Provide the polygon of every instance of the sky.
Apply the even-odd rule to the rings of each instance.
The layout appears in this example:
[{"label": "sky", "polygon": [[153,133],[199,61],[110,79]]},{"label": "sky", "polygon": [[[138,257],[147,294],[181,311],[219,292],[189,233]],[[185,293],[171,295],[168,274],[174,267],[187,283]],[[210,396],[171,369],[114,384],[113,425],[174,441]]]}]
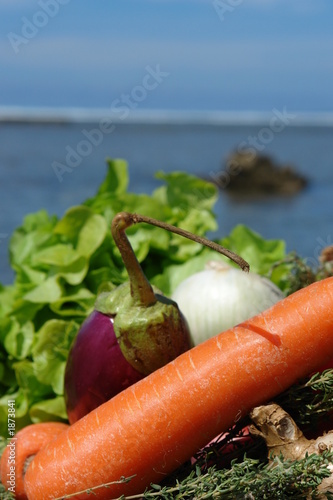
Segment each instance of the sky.
[{"label": "sky", "polygon": [[333,112],[333,62],[333,0],[97,0],[0,0],[0,106],[112,108],[123,105],[139,109],[243,111],[259,111],[268,112],[275,108],[307,112]]}]

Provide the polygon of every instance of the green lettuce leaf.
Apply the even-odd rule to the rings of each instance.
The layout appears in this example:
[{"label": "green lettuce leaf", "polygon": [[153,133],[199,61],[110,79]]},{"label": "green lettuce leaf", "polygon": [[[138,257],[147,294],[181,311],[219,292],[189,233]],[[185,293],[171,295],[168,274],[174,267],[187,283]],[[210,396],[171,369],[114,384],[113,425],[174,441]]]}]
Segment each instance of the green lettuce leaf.
[{"label": "green lettuce leaf", "polygon": [[252,271],[260,274],[264,274],[268,273],[272,265],[276,262],[283,259],[286,254],[286,246],[284,240],[265,240],[262,236],[243,225],[237,225],[231,232],[229,236],[221,239],[220,243],[227,248],[240,255],[249,262]]},{"label": "green lettuce leaf", "polygon": [[65,405],[63,397],[58,396],[58,397],[53,398],[39,401],[39,402],[32,405],[29,411],[29,415],[31,419],[32,423],[35,423],[47,421],[67,421],[67,414]]},{"label": "green lettuce leaf", "polygon": [[34,373],[41,384],[50,385],[56,395],[63,395],[64,374],[67,356],[71,344],[78,330],[78,326],[74,321],[70,321],[51,319],[45,323],[36,334],[34,344],[32,348],[32,354]]},{"label": "green lettuce leaf", "polygon": [[34,335],[34,325],[30,320],[21,326],[19,322],[14,318],[5,317],[0,319],[1,342],[10,357],[17,359],[24,359],[30,354]]}]

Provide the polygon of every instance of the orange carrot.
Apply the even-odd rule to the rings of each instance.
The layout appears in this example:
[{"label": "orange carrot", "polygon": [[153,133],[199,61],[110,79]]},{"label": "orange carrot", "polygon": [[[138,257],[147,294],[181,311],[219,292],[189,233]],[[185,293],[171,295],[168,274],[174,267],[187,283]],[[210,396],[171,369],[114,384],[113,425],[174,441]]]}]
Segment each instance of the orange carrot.
[{"label": "orange carrot", "polygon": [[[135,475],[129,482],[94,489],[94,498],[107,499],[143,492],[152,482],[158,483],[218,434],[228,428],[257,405],[263,404],[317,368],[333,355],[333,277],[311,285],[282,300],[263,313],[197,346],[116,396],[71,426],[52,443],[39,452],[29,466],[25,478],[25,487],[29,500],[45,500],[79,492],[86,489]],[[90,499],[86,493],[80,493],[73,498]]]},{"label": "orange carrot", "polygon": [[10,440],[1,457],[0,467],[1,479],[2,484],[6,489],[15,493],[15,498],[19,500],[27,500],[24,488],[24,478],[25,470],[29,462],[38,451],[52,440],[58,435],[68,428],[68,425],[60,422],[43,422],[29,425],[17,432],[14,438]]}]

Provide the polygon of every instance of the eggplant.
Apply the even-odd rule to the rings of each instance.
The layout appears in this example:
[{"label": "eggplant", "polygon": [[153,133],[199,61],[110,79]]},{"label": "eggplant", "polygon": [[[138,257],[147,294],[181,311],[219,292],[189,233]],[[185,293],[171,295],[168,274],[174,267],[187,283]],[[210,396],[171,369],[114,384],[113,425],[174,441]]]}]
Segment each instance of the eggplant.
[{"label": "eggplant", "polygon": [[113,318],[94,310],[81,326],[70,352],[66,366],[65,377],[65,400],[69,422],[73,423],[130,385],[141,379],[144,375],[131,366],[123,356],[114,331]]},{"label": "eggplant", "polygon": [[124,231],[134,223],[145,222],[174,232],[208,246],[233,259],[244,269],[248,269],[248,264],[242,259],[219,245],[170,225],[141,215],[122,212],[114,217],[111,227],[113,238],[119,250],[128,274],[129,280],[109,292],[103,292],[97,297],[94,310],[82,325],[71,347],[66,364],[64,386],[65,403],[69,421],[72,424],[85,415],[123,390],[174,359],[194,346],[187,322],[175,301],[164,296],[161,291],[151,285],[145,276]]}]

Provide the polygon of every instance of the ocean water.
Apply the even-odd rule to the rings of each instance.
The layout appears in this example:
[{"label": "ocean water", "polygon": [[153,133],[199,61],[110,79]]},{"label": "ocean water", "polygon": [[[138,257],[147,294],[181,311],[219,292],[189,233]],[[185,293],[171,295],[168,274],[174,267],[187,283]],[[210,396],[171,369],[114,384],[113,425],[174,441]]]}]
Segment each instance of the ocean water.
[{"label": "ocean water", "polygon": [[[15,228],[21,224],[24,215],[44,208],[60,217],[71,205],[77,204],[95,193],[106,172],[105,158],[124,158],[129,162],[130,182],[130,191],[149,193],[161,184],[153,177],[157,170],[168,172],[180,170],[210,178],[224,170],[226,157],[240,146],[244,147],[254,141],[257,151],[270,157],[278,164],[290,164],[301,174],[309,179],[309,187],[294,196],[284,197],[275,196],[252,199],[234,199],[225,189],[221,189],[215,211],[220,229],[212,237],[228,234],[237,223],[244,223],[267,238],[285,239],[288,251],[294,250],[311,262],[315,262],[322,247],[333,243],[333,128],[332,122],[311,120],[295,121],[285,126],[281,130],[268,132],[271,122],[269,117],[241,119],[231,119],[229,115],[223,119],[208,119],[204,116],[184,120],[177,116],[166,119],[148,118],[116,123],[112,132],[104,133],[87,149],[80,149],[80,143],[90,137],[93,130],[100,127],[100,121],[94,118],[70,120],[0,120],[0,282],[4,284],[12,283],[13,277],[8,256],[9,239]],[[52,166],[56,162],[66,164],[66,155],[69,150],[80,151],[78,165],[69,172],[65,172],[59,180]]]}]

